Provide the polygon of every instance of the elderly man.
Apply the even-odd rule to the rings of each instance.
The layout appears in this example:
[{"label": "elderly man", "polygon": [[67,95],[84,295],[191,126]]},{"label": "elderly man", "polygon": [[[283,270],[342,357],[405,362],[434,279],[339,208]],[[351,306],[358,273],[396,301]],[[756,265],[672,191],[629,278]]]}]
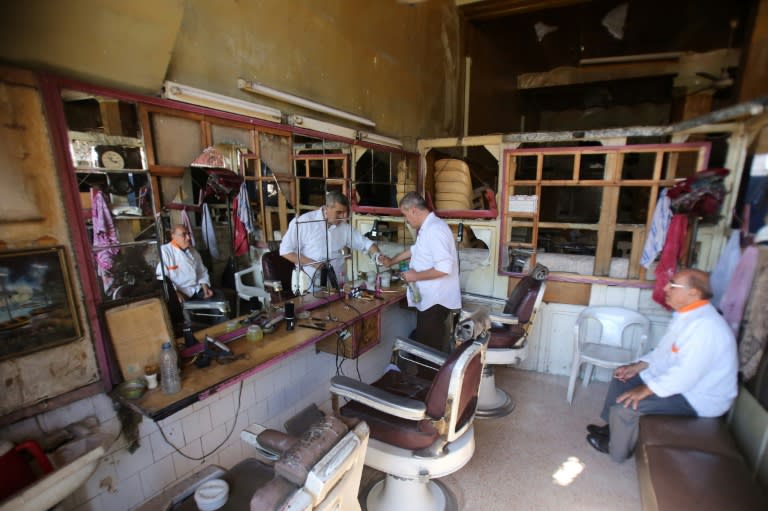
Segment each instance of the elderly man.
[{"label": "elderly man", "polygon": [[698,270],[686,269],[677,273],[664,288],[666,303],[675,310],[667,331],[655,349],[634,363],[617,368],[608,390],[601,416],[608,423],[604,426],[589,425],[587,440],[598,451],[608,453],[614,461],[621,462],[630,456],[637,440],[639,416],[647,414],[716,417],[724,414],[731,406],[737,394],[737,375],[738,367],[736,343],[732,332],[728,325],[708,300],[712,295],[707,273]]},{"label": "elderly man", "polygon": [[321,274],[320,270],[326,261],[330,263],[337,277],[341,275],[345,265],[344,249],[347,247],[367,253],[377,259],[379,250],[377,245],[357,231],[346,225],[349,209],[349,200],[340,192],[335,190],[327,192],[325,205],[319,209],[304,214],[292,220],[280,244],[279,254],[297,265],[312,268],[308,275],[315,285],[320,284],[319,278]]},{"label": "elderly man", "polygon": [[172,283],[178,299],[180,303],[190,300],[224,299],[223,295],[213,290],[210,286],[210,279],[208,271],[204,265],[199,254],[191,245],[191,238],[188,229],[183,225],[174,225],[171,242],[161,245],[162,263],[158,264],[157,273],[159,279],[161,275],[161,264],[165,275]]},{"label": "elderly man", "polygon": [[410,269],[402,273],[401,277],[408,283],[414,283],[418,288],[422,300],[416,300],[409,288],[408,295],[408,305],[418,308],[416,329],[411,335],[413,339],[449,353],[454,316],[461,307],[461,295],[457,254],[453,235],[449,226],[429,210],[423,198],[415,192],[409,192],[401,199],[400,209],[409,225],[418,230],[415,245],[391,258],[382,255],[381,263],[388,266],[410,259]]}]

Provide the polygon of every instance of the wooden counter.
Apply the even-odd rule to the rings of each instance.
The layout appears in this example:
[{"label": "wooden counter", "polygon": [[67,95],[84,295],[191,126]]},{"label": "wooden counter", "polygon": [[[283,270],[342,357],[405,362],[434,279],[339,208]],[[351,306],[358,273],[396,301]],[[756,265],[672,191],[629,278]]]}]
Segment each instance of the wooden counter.
[{"label": "wooden counter", "polygon": [[[358,356],[379,342],[380,314],[384,308],[401,300],[405,294],[405,287],[393,287],[383,293],[381,299],[341,299],[337,296],[317,299],[309,295],[292,300],[296,305],[296,312],[309,309],[313,318],[325,319],[327,329],[323,331],[298,326],[304,321],[297,318],[295,329],[288,332],[284,321],[279,322],[275,331],[265,335],[261,342],[248,342],[245,337],[246,325],[229,334],[225,333],[225,324],[216,325],[194,333],[198,341],[207,334],[213,337],[230,338],[239,334],[243,336],[226,344],[236,355],[246,355],[228,364],[221,364],[215,361],[205,368],[198,368],[188,359],[182,360],[181,391],[171,395],[164,394],[159,387],[148,391],[139,399],[127,400],[114,393],[115,399],[153,420],[161,420],[194,403],[266,369],[308,346],[322,342],[321,350],[336,353],[338,333],[346,329],[352,334],[340,347],[340,355],[348,357]],[[372,324],[376,325],[376,333],[372,334]],[[326,320],[330,316],[337,321]],[[176,341],[183,344],[183,338]]]}]

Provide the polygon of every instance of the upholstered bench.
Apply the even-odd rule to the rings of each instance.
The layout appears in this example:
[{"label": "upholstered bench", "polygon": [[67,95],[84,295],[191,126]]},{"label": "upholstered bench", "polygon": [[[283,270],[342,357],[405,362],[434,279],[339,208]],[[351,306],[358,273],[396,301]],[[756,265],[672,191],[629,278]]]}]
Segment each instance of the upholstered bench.
[{"label": "upholstered bench", "polygon": [[688,509],[705,510],[768,510],[768,412],[745,388],[741,388],[739,396],[727,419],[659,416],[645,416],[641,418],[639,436],[635,454],[643,509],[647,511],[660,511]]}]

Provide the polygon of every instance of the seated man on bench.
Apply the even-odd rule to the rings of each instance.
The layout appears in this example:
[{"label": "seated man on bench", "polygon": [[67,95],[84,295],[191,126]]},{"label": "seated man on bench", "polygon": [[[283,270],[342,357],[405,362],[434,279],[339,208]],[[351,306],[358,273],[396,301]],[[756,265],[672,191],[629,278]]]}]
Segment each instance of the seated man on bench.
[{"label": "seated man on bench", "polygon": [[736,342],[730,327],[708,300],[712,295],[708,274],[700,270],[684,269],[677,273],[664,288],[666,303],[675,310],[667,331],[654,350],[634,363],[618,367],[609,387],[601,416],[608,423],[604,426],[588,425],[587,442],[600,452],[609,453],[614,461],[621,462],[631,455],[638,437],[638,424],[640,415],[669,415],[717,417],[727,412],[737,395],[737,376],[738,366]]}]

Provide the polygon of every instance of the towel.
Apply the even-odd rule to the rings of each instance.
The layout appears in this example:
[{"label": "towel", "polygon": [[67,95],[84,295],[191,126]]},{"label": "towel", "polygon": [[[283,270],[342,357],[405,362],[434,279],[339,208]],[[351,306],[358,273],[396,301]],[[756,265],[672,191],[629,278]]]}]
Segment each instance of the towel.
[{"label": "towel", "polygon": [[203,203],[203,208],[202,233],[203,240],[213,258],[215,259],[219,258],[219,252],[216,239],[216,235],[209,207],[207,203]]}]

